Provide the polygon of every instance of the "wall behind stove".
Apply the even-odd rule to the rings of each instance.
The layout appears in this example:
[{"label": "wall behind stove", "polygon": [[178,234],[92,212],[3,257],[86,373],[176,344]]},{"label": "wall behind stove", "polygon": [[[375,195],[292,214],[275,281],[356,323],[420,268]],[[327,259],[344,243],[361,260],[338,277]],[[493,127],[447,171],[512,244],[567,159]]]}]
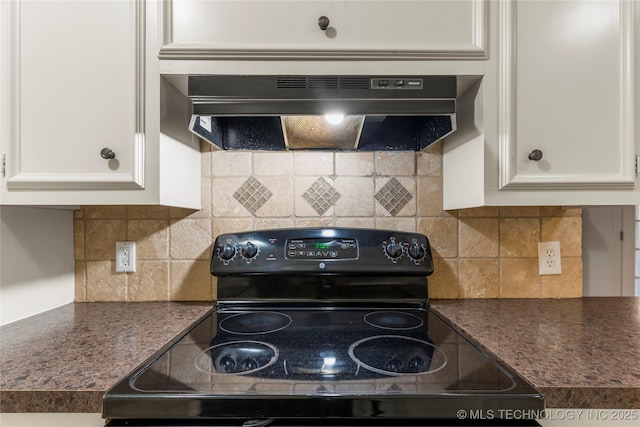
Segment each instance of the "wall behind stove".
[{"label": "wall behind stove", "polygon": [[[213,239],[220,233],[251,229],[313,226],[370,227],[422,232],[429,236],[435,260],[435,273],[429,280],[431,298],[553,298],[578,297],[582,295],[581,209],[553,207],[496,207],[451,211],[442,210],[441,143],[436,143],[423,152],[332,153],[328,152],[240,152],[212,151],[207,143],[203,146],[202,167],[203,209],[199,211],[153,206],[84,206],[76,212],[74,221],[76,288],[77,301],[214,300],[216,295],[216,282],[209,272],[209,258]],[[537,242],[560,240],[563,275],[539,276],[537,272]],[[133,273],[115,273],[115,241],[130,240],[137,242],[137,271]]]}]

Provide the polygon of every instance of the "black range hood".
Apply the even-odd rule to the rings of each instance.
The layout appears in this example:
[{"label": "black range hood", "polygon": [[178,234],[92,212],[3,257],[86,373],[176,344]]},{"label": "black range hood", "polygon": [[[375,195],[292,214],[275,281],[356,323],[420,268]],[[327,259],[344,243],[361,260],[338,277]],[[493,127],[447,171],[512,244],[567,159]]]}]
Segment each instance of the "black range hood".
[{"label": "black range hood", "polygon": [[[308,76],[246,75],[193,75],[188,77],[188,95],[193,109],[189,129],[200,137],[224,150],[271,150],[304,149],[377,151],[384,150],[421,150],[456,130],[455,114],[457,83],[457,76]],[[330,115],[327,122],[324,115]]]}]

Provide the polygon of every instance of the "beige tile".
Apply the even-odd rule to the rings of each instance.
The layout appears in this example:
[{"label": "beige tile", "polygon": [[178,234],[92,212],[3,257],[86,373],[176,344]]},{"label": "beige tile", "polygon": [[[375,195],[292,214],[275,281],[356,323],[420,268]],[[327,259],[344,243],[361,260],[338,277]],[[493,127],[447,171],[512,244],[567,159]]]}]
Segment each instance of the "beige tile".
[{"label": "beige tile", "polygon": [[165,259],[169,257],[169,219],[148,219],[146,220],[129,220],[127,226],[127,239],[136,242],[136,257],[141,260],[160,259]]},{"label": "beige tile", "polygon": [[499,268],[498,259],[484,258],[476,259],[459,259],[459,270],[458,268],[460,290],[459,295],[460,298],[497,298],[499,295]]},{"label": "beige tile", "polygon": [[424,151],[418,152],[416,157],[417,171],[418,176],[442,176],[442,141],[440,141],[427,147]]},{"label": "beige tile", "polygon": [[249,230],[253,229],[253,218],[214,218],[212,222],[212,236],[214,239],[221,234],[231,233]]},{"label": "beige tile", "polygon": [[434,274],[428,277],[429,298],[438,299],[453,299],[458,298],[459,294],[458,277],[458,260],[454,258],[452,259],[434,259]]},{"label": "beige tile", "polygon": [[256,218],[255,220],[254,229],[259,230],[263,229],[282,228],[294,228],[294,220],[290,218]]},{"label": "beige tile", "polygon": [[329,176],[334,174],[334,158],[333,153],[313,151],[294,151],[294,172],[296,176]]},{"label": "beige tile", "polygon": [[567,216],[563,217],[558,217],[542,218],[541,242],[554,241],[560,241],[560,249],[562,257],[580,257],[582,254],[582,221],[580,216]]},{"label": "beige tile", "polygon": [[73,223],[74,235],[74,260],[85,260],[85,223],[83,220],[75,219]]},{"label": "beige tile", "polygon": [[122,219],[126,217],[126,206],[109,206],[106,205],[102,206],[82,206],[83,214],[84,219]]},{"label": "beige tile", "polygon": [[74,301],[79,302],[86,301],[86,270],[85,263],[81,261],[76,260],[74,264],[74,291],[75,289],[74,297]]},{"label": "beige tile", "polygon": [[170,252],[172,260],[186,260],[207,259],[211,256],[210,247],[212,243],[211,226],[211,221],[207,219],[184,219],[186,220],[172,221],[170,228]]},{"label": "beige tile", "polygon": [[375,153],[375,170],[377,175],[388,176],[411,176],[415,175],[416,165],[416,153],[412,151],[380,151]]},{"label": "beige tile", "polygon": [[244,184],[248,177],[235,177],[233,178],[214,178],[212,182],[212,216],[217,217],[231,217],[233,218],[245,216],[251,216],[251,212],[241,205],[233,196],[236,191]]},{"label": "beige tile", "polygon": [[352,217],[356,216],[369,217],[374,216],[375,209],[374,206],[374,183],[370,178],[352,177],[337,177],[334,184],[334,188],[339,192],[341,196],[336,203],[335,208],[335,215],[341,217]]},{"label": "beige tile", "polygon": [[200,261],[172,261],[170,267],[170,288],[171,300],[178,301],[208,301],[212,300],[211,274],[209,268],[209,262],[205,260]]},{"label": "beige tile", "polygon": [[271,191],[272,195],[255,213],[255,217],[288,217],[292,215],[294,211],[293,182],[293,178],[289,177],[261,177],[260,182]]},{"label": "beige tile", "polygon": [[419,177],[416,179],[417,185],[417,215],[423,217],[446,216],[451,216],[451,214],[443,210],[442,205],[442,177]]},{"label": "beige tile", "polygon": [[459,220],[459,244],[458,248],[460,257],[479,257],[483,258],[490,257],[497,257],[499,253],[499,223],[498,219],[492,218],[465,218]]},{"label": "beige tile", "polygon": [[128,275],[127,282],[127,301],[165,301],[169,299],[169,261],[142,261],[137,263],[136,272]]},{"label": "beige tile", "polygon": [[97,219],[86,221],[85,251],[87,260],[115,260],[115,241],[126,241],[126,220],[118,220]]},{"label": "beige tile", "polygon": [[386,217],[384,218],[375,218],[375,228],[408,232],[416,232],[416,222],[415,218],[400,217]]},{"label": "beige tile", "polygon": [[333,218],[318,217],[320,218],[296,218],[294,222],[294,226],[299,228],[302,227],[334,227],[334,222]]},{"label": "beige tile", "polygon": [[540,217],[540,207],[532,207],[526,206],[524,207],[499,207],[500,217]]},{"label": "beige tile", "polygon": [[499,213],[499,207],[481,207],[479,208],[460,209],[458,212],[459,217],[463,218],[466,217],[498,217]]},{"label": "beige tile", "polygon": [[372,176],[374,169],[374,161],[373,152],[339,152],[335,154],[335,160],[336,174],[340,176]]},{"label": "beige tile", "polygon": [[[409,195],[407,199],[401,198],[402,194],[396,191],[397,194],[391,194],[395,196],[390,202],[389,208],[391,209],[391,212],[382,205],[381,202],[376,199],[376,216],[415,216],[416,212],[416,182],[414,177],[395,177],[395,180],[406,190]],[[375,179],[375,195],[379,194],[383,189],[391,180],[390,178],[383,177]],[[404,206],[398,210],[397,209],[401,205],[395,201],[403,200],[406,202]],[[400,187],[395,186],[391,191],[400,190]],[[392,213],[396,211],[395,215]]]},{"label": "beige tile", "polygon": [[541,276],[542,284],[542,296],[545,298],[578,298],[583,296],[583,266],[582,259],[578,257],[574,258],[566,258],[563,256],[561,260],[562,274],[558,275],[547,275]]},{"label": "beige tile", "polygon": [[540,220],[537,218],[502,218],[500,221],[500,257],[537,257],[537,247],[540,237]]},{"label": "beige tile", "polygon": [[169,216],[169,208],[164,206],[155,206],[151,205],[149,206],[142,205],[138,206],[127,206],[127,219],[167,219]]},{"label": "beige tile", "polygon": [[212,170],[212,153],[217,150],[213,150],[213,145],[207,142],[202,140],[200,144],[201,158],[201,173],[203,177],[210,177]]},{"label": "beige tile", "polygon": [[514,258],[510,259],[501,259],[501,281],[500,298],[538,298],[542,296],[541,281],[538,272],[538,263],[537,258]]},{"label": "beige tile", "polygon": [[582,216],[582,209],[579,207],[573,207],[551,206],[544,206],[540,208],[542,217],[550,217],[573,216]]},{"label": "beige tile", "polygon": [[336,218],[335,223],[336,227],[355,228],[375,228],[375,222],[374,218],[353,218],[343,217],[341,218]]},{"label": "beige tile", "polygon": [[445,258],[457,257],[458,253],[458,220],[455,218],[437,217],[431,218],[419,218],[417,222],[417,231],[427,236],[430,243],[433,255]]},{"label": "beige tile", "polygon": [[211,153],[211,175],[214,177],[220,177],[249,176],[252,174],[252,154],[248,151],[222,151],[215,151]]},{"label": "beige tile", "polygon": [[182,219],[197,215],[199,211],[200,210],[186,208],[174,207],[170,207],[169,209],[170,215],[168,216],[172,219]]},{"label": "beige tile", "polygon": [[87,290],[86,295],[88,301],[126,301],[126,287],[127,273],[115,273],[115,261],[90,261],[86,263],[86,272]]},{"label": "beige tile", "polygon": [[294,156],[292,152],[255,152],[253,155],[253,160],[254,164],[253,169],[254,175],[258,177],[267,176],[289,176],[293,175],[293,160]]}]

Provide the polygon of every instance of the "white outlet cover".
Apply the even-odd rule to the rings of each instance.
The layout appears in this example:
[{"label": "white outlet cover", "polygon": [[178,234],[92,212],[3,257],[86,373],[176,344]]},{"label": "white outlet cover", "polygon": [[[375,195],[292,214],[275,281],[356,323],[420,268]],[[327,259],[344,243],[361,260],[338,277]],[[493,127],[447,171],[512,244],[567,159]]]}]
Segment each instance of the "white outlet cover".
[{"label": "white outlet cover", "polygon": [[135,242],[131,241],[121,241],[116,243],[116,272],[136,272],[136,251]]},{"label": "white outlet cover", "polygon": [[561,264],[560,241],[550,241],[548,242],[538,242],[539,275],[558,275],[562,273]]}]

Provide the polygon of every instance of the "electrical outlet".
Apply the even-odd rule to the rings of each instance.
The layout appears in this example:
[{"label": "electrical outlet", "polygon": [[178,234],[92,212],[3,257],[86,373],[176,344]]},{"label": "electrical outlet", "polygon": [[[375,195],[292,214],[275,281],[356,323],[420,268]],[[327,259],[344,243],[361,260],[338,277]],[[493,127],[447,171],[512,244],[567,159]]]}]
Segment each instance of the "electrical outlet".
[{"label": "electrical outlet", "polygon": [[129,241],[122,242],[116,242],[116,272],[136,272],[136,253],[135,242]]},{"label": "electrical outlet", "polygon": [[548,242],[538,242],[539,275],[552,275],[561,274],[561,264],[560,241],[550,241]]}]

